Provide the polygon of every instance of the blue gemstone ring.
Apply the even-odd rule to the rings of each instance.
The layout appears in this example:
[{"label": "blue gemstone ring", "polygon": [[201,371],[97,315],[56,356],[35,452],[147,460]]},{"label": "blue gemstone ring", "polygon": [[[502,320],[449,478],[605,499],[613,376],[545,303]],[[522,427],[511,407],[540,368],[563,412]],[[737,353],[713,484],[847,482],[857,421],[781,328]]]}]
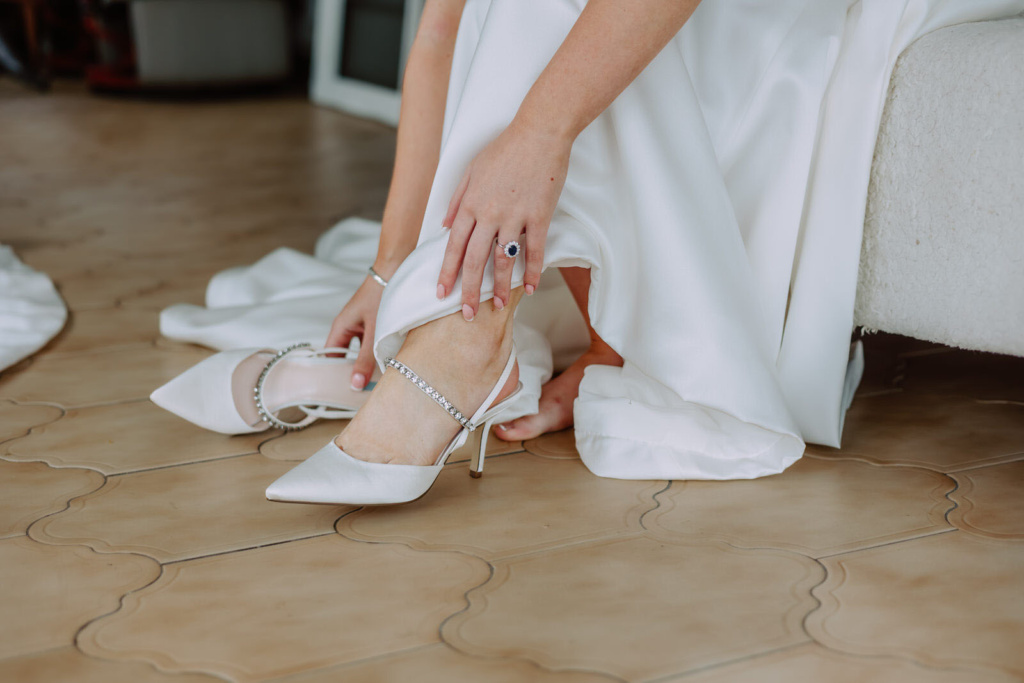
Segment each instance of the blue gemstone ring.
[{"label": "blue gemstone ring", "polygon": [[516,241],[510,241],[503,245],[496,237],[495,242],[502,251],[506,257],[514,259],[521,252],[521,245]]}]

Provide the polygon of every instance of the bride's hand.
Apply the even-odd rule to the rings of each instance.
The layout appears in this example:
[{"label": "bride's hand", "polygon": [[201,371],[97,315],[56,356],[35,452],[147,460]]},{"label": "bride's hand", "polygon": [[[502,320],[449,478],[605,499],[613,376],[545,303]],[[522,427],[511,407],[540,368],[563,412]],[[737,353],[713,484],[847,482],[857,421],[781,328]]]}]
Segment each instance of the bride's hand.
[{"label": "bride's hand", "polygon": [[346,348],[354,337],[359,337],[361,343],[359,352],[353,367],[351,383],[353,389],[362,390],[372,375],[375,365],[373,350],[375,323],[384,287],[368,276],[334,320],[325,345],[329,347]]},{"label": "bride's hand", "polygon": [[438,284],[438,297],[442,298],[451,292],[461,268],[463,316],[470,321],[478,310],[484,270],[488,259],[494,257],[494,306],[500,310],[509,302],[513,259],[507,257],[495,243],[495,237],[504,245],[513,240],[522,244],[526,259],[525,290],[529,295],[537,287],[542,269],[545,244],[550,221],[566,178],[572,141],[543,134],[513,122],[471,162],[450,203],[444,225],[451,229]]}]

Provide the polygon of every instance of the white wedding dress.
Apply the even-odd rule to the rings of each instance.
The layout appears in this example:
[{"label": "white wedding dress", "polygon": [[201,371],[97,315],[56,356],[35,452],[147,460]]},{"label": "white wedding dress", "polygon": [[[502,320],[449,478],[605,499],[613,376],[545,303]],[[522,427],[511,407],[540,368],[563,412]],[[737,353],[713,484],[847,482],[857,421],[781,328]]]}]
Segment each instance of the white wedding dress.
[{"label": "white wedding dress", "polygon": [[[864,364],[859,345],[850,343],[864,210],[875,139],[891,71],[898,56],[916,37],[950,24],[1009,16],[1024,11],[1024,0],[705,0],[685,27],[574,144],[567,181],[551,224],[541,289],[519,308],[515,330],[525,390],[510,417],[535,411],[542,381],[586,344],[580,319],[554,267],[591,267],[590,317],[597,332],[626,359],[624,368],[593,366],[586,371],[575,408],[577,447],[585,464],[600,476],[634,479],[749,479],[780,472],[801,457],[806,441],[839,447],[844,417]],[[440,302],[433,294],[447,236],[440,226],[447,204],[468,162],[509,123],[526,92],[555,52],[586,2],[582,0],[469,0],[459,31],[447,104],[441,156],[417,248],[393,277],[379,311],[375,351],[378,361],[397,352],[408,329],[459,310],[458,292]],[[374,256],[378,225],[350,219],[323,236],[313,258],[281,249],[249,268],[226,270],[211,281],[206,308],[178,305],[163,311],[160,325],[167,336],[221,348],[324,339],[331,320],[363,278]],[[514,285],[522,283],[522,258],[514,271]]]}]

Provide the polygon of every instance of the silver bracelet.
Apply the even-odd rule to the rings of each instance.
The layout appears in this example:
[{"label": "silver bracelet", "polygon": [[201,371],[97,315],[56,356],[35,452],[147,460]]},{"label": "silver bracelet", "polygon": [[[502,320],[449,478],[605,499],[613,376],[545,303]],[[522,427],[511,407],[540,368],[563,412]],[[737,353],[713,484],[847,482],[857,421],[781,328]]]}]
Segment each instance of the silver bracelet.
[{"label": "silver bracelet", "polygon": [[378,274],[371,265],[368,270],[371,277],[379,284],[383,287],[387,287],[388,281]]}]

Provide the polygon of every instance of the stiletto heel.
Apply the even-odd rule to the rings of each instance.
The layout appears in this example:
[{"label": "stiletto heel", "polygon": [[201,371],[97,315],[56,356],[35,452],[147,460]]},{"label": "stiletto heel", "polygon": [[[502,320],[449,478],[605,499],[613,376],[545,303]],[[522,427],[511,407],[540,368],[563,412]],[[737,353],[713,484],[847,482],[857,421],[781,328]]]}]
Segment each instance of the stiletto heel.
[{"label": "stiletto heel", "polygon": [[472,478],[478,478],[482,477],[482,472],[486,455],[487,444],[494,418],[485,422],[481,430],[481,433],[473,451],[470,463],[470,469],[469,473]]},{"label": "stiletto heel", "polygon": [[522,388],[522,383],[505,399],[494,403],[515,367],[516,356],[514,345],[504,369],[487,397],[472,416],[467,418],[445,397],[400,361],[388,357],[386,365],[396,370],[430,397],[461,425],[461,429],[440,453],[434,464],[429,466],[373,463],[354,458],[343,451],[333,440],[306,460],[273,483],[266,491],[266,497],[272,501],[364,505],[396,504],[413,501],[426,493],[436,480],[449,456],[457,450],[464,448],[474,432],[484,430],[479,435],[479,444],[471,454],[470,471],[472,476],[479,477],[482,470],[490,426],[506,409]]}]

